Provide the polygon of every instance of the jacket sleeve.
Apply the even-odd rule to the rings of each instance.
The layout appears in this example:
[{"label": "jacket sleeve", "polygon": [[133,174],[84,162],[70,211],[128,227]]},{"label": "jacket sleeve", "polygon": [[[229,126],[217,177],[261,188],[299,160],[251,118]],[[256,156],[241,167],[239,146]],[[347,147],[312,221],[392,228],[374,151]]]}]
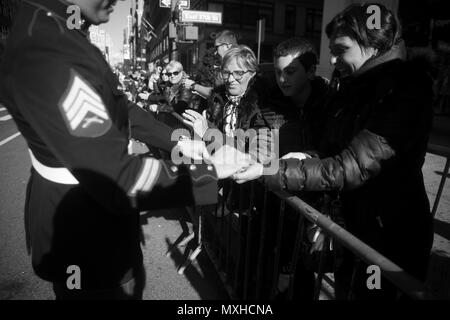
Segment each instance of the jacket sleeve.
[{"label": "jacket sleeve", "polygon": [[275,158],[274,152],[277,152],[276,146],[275,144],[278,136],[277,132],[271,132],[270,125],[263,113],[262,113],[259,108],[255,115],[251,121],[251,129],[255,130],[256,132],[254,139],[250,138],[248,142],[249,144],[249,148],[248,152],[251,156],[254,161],[261,163],[265,165],[269,165],[271,161]]},{"label": "jacket sleeve", "polygon": [[162,122],[157,120],[152,114],[144,110],[132,102],[128,102],[129,118],[130,121],[131,137],[152,146],[163,150],[169,152],[175,147],[177,142],[171,140],[173,129]]},{"label": "jacket sleeve", "polygon": [[[217,177],[213,166],[204,164],[186,165],[129,155],[127,151],[128,138],[116,125],[113,117],[120,115],[120,105],[107,107],[104,101],[110,101],[104,79],[96,73],[97,68],[87,63],[82,66],[40,56],[28,55],[15,66],[15,71],[8,81],[17,108],[26,122],[34,131],[45,146],[58,161],[74,175],[80,186],[96,201],[110,212],[120,214],[137,208],[141,209],[182,206],[193,204],[198,205],[215,203],[217,198]],[[97,122],[90,122],[93,117]]]},{"label": "jacket sleeve", "polygon": [[274,175],[264,176],[264,182],[272,189],[283,189],[291,191],[307,190],[308,191],[317,191],[351,189],[357,188],[365,183],[371,178],[379,174],[382,168],[383,163],[391,159],[395,156],[395,152],[384,138],[365,129],[355,136],[348,147],[335,156],[322,159],[316,158],[312,158],[303,160],[293,159],[280,160],[278,172]]},{"label": "jacket sleeve", "polygon": [[[337,155],[322,159],[314,158],[300,161],[292,159],[281,160],[278,174],[264,177],[270,187],[292,190],[332,190],[353,189],[362,185],[372,178],[378,175],[381,171],[394,166],[398,167],[414,165],[421,165],[422,158],[425,153],[431,120],[431,106],[432,96],[430,90],[430,83],[425,80],[419,81],[415,78],[395,84],[389,84],[390,88],[376,95],[377,99],[372,101],[373,105],[370,115],[365,123],[364,128],[351,140],[350,144]],[[386,81],[380,81],[380,87],[386,87]]]}]

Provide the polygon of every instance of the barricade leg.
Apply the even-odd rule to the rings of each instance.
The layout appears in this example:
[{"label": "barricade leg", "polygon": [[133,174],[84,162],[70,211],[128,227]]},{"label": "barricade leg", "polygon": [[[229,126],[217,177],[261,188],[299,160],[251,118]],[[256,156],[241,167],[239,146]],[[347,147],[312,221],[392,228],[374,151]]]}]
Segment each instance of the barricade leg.
[{"label": "barricade leg", "polygon": [[438,190],[433,206],[432,210],[432,214],[433,218],[434,218],[438,208],[440,199],[443,191],[447,176],[449,174],[450,164],[450,158],[446,158],[446,162]]}]

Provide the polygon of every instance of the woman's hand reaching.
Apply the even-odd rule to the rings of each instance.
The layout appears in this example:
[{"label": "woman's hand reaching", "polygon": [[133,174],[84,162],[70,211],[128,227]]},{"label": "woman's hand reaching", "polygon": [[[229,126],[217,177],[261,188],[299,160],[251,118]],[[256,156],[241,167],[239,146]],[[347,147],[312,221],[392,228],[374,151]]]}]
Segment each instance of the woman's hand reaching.
[{"label": "woman's hand reaching", "polygon": [[311,158],[311,156],[305,153],[299,152],[290,152],[282,157],[281,159],[295,158],[301,160],[308,159],[306,158]]},{"label": "woman's hand reaching", "polygon": [[193,128],[195,134],[199,136],[200,138],[204,138],[203,137],[208,128],[208,123],[206,119],[206,110],[203,111],[203,115],[193,110],[188,109],[182,114],[184,119],[183,122],[187,125]]}]

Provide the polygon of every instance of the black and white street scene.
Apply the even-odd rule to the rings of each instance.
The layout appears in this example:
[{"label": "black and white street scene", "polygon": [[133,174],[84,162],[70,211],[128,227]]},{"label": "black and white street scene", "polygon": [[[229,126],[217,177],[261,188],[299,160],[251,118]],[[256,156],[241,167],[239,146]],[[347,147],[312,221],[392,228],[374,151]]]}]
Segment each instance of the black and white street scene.
[{"label": "black and white street scene", "polygon": [[450,13],[444,0],[1,0],[0,11],[0,300],[191,300],[218,301],[223,304],[193,308],[189,302],[176,304],[175,316],[211,317],[229,315],[276,315],[278,306],[316,300],[406,301],[413,300],[450,300]]}]

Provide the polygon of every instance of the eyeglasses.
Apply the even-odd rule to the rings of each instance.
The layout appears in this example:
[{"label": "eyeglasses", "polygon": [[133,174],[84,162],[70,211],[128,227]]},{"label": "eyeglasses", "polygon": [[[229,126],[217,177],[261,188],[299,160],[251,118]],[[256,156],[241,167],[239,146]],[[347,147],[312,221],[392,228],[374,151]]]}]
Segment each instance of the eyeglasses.
[{"label": "eyeglasses", "polygon": [[233,78],[238,81],[241,80],[246,73],[250,72],[250,70],[245,71],[239,70],[231,72],[226,70],[222,70],[221,73],[221,75],[224,80],[228,80],[230,75],[233,75]]},{"label": "eyeglasses", "polygon": [[173,72],[168,72],[165,74],[169,77],[173,76],[171,75],[178,76],[180,72],[181,71],[175,71]]}]

